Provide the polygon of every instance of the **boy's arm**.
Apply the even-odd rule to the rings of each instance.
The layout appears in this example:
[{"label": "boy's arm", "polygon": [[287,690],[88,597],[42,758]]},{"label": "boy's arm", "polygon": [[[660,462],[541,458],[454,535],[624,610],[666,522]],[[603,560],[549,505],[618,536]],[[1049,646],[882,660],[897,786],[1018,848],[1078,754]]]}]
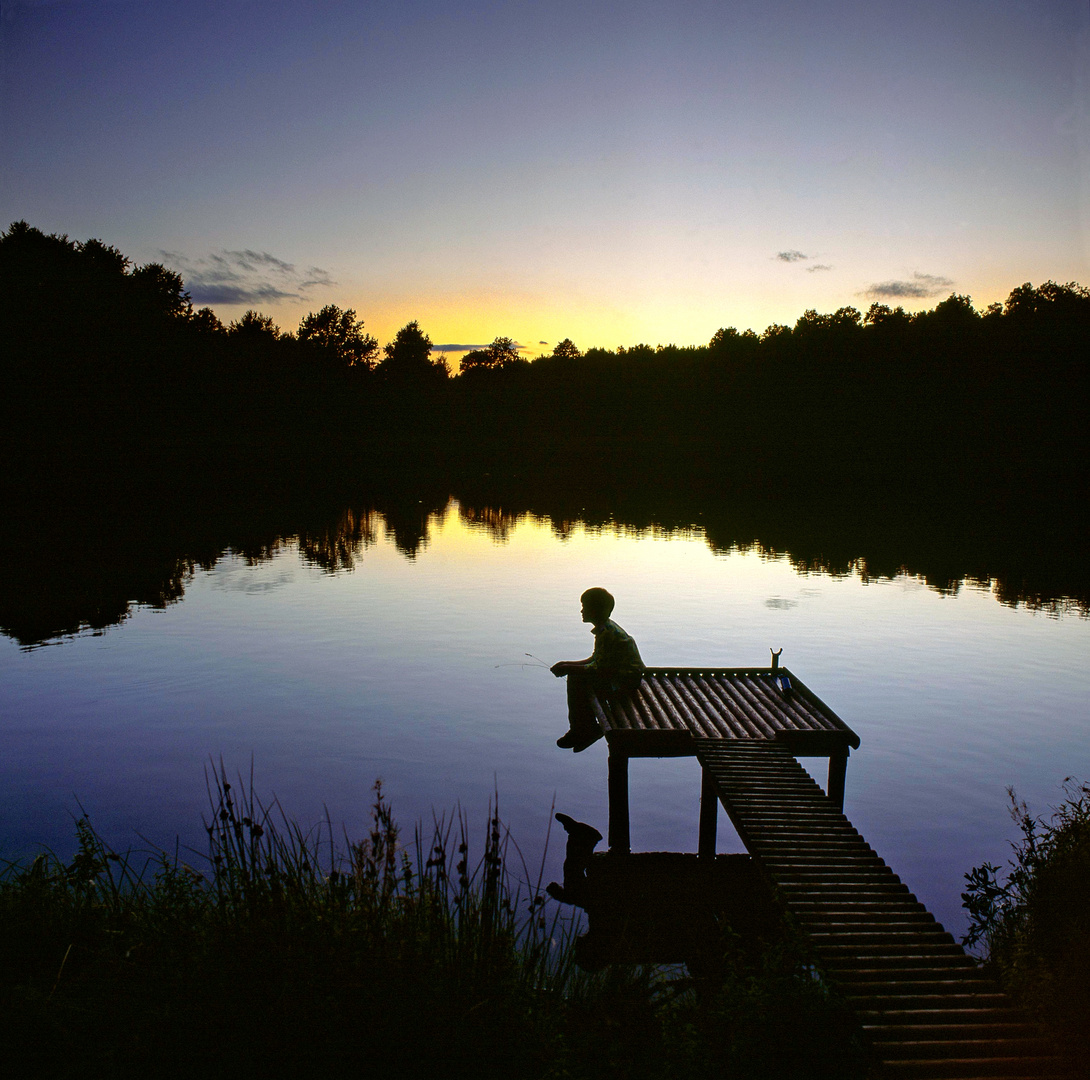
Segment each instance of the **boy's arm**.
[{"label": "boy's arm", "polygon": [[594,656],[578,661],[560,661],[553,665],[549,670],[557,677],[561,677],[567,675],[570,671],[584,668],[589,665]]}]

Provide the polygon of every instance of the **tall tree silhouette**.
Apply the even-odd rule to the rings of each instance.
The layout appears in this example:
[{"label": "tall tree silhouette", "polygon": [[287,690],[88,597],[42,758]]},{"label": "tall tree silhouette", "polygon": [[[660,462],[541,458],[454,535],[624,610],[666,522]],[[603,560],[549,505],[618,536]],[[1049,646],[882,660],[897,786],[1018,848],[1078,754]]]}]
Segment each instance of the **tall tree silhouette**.
[{"label": "tall tree silhouette", "polygon": [[305,343],[334,367],[369,369],[374,366],[379,354],[379,347],[376,339],[365,332],[363,320],[357,319],[354,309],[343,310],[333,304],[324,306],[318,313],[310,313],[301,321],[297,335],[299,341]]},{"label": "tall tree silhouette", "polygon": [[442,358],[436,361],[431,360],[432,344],[430,337],[421,330],[418,322],[414,320],[399,330],[392,341],[383,348],[384,358],[377,369],[386,381],[399,385],[409,385],[415,383],[432,383],[446,378],[449,373]]},{"label": "tall tree silhouette", "polygon": [[460,367],[463,372],[478,369],[497,369],[506,368],[518,363],[521,359],[517,345],[510,337],[496,337],[491,344],[484,349],[472,350],[463,356]]}]

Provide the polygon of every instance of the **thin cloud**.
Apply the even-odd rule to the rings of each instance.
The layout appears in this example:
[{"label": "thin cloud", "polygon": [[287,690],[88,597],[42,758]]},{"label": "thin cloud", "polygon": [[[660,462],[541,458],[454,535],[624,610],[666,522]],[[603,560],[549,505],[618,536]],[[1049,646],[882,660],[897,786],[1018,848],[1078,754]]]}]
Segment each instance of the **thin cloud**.
[{"label": "thin cloud", "polygon": [[953,280],[943,276],[917,273],[909,280],[893,280],[870,285],[861,294],[869,298],[908,299],[927,299],[940,295],[955,285]]},{"label": "thin cloud", "polygon": [[[493,342],[473,344],[457,343],[448,343],[433,345],[433,349],[439,351],[462,352],[489,348]],[[525,351],[530,347],[515,343],[517,351]],[[546,342],[541,342],[538,344],[549,344]]]},{"label": "thin cloud", "polygon": [[829,271],[833,269],[832,265],[824,264],[814,264],[816,265],[809,266],[805,268],[807,272],[811,273],[816,272]]},{"label": "thin cloud", "polygon": [[298,293],[286,292],[268,284],[252,288],[242,286],[196,283],[188,287],[191,299],[197,305],[225,304],[250,305],[261,303],[275,304],[282,301],[303,299]]},{"label": "thin cloud", "polygon": [[274,304],[287,300],[304,300],[309,290],[328,287],[335,283],[326,270],[313,266],[301,271],[293,264],[268,253],[242,249],[215,252],[193,259],[177,252],[161,251],[160,255],[183,275],[192,300],[198,304]]},{"label": "thin cloud", "polygon": [[293,275],[295,271],[294,265],[277,258],[266,252],[257,252],[247,249],[235,251],[226,250],[221,254],[215,254],[209,257],[219,265],[227,267],[234,265],[247,272],[256,272],[265,270],[287,275]]},{"label": "thin cloud", "polygon": [[775,259],[788,263],[793,263],[806,260],[810,257],[800,251],[792,249],[780,252],[776,254]]},{"label": "thin cloud", "polygon": [[335,281],[331,278],[327,271],[317,267],[309,267],[306,272],[308,277],[298,284],[301,291],[314,287],[325,287],[335,285]]}]

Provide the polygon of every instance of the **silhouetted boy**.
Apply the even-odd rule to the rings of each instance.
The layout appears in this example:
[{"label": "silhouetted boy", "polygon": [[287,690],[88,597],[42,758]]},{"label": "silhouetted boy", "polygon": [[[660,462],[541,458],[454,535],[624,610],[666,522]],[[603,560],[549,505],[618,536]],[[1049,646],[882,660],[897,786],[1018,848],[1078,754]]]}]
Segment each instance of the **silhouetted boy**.
[{"label": "silhouetted boy", "polygon": [[634,690],[641,680],[644,666],[635,642],[622,628],[609,618],[614,606],[614,597],[603,588],[591,588],[581,595],[581,616],[584,622],[591,622],[595,641],[592,657],[579,661],[561,661],[550,668],[555,677],[568,677],[567,692],[569,716],[569,731],[556,742],[559,747],[582,751],[602,736],[603,732],[590,703],[590,693],[607,694]]}]

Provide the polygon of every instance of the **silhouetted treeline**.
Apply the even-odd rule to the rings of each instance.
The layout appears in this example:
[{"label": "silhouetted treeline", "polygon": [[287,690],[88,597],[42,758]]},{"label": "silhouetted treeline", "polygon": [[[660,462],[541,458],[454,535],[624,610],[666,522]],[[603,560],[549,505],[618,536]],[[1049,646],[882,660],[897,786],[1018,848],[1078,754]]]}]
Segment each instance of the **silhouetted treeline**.
[{"label": "silhouetted treeline", "polygon": [[0,236],[0,328],[4,343],[4,420],[10,462],[127,459],[172,455],[178,460],[256,470],[317,467],[355,471],[379,459],[442,457],[480,471],[547,468],[632,469],[718,478],[725,486],[802,491],[890,484],[925,490],[971,487],[1070,490],[1087,480],[1087,357],[1090,339],[1090,290],[1078,285],[1023,285],[981,314],[965,296],[953,295],[932,310],[911,314],[875,302],[864,314],[849,306],[829,315],[806,311],[793,327],[771,326],[762,335],[722,328],[705,347],[649,346],[580,352],[569,340],[531,363],[507,337],[467,356],[461,375],[452,378],[419,324],[410,323],[382,350],[353,312],[330,305],[305,317],[296,333],[283,333],[268,317],[252,311],[227,327],[207,307],[195,312],[179,275],[155,263],[135,267],[120,251],[95,239],[80,244],[17,222]]},{"label": "silhouetted treeline", "polygon": [[693,468],[729,484],[802,490],[890,484],[926,490],[960,484],[1046,485],[1068,490],[1087,476],[1087,361],[1090,348],[1090,292],[1082,286],[1048,284],[1015,288],[1005,305],[977,313],[968,298],[956,295],[917,315],[874,303],[865,314],[848,307],[826,316],[808,310],[793,327],[771,326],[761,335],[720,329],[707,346],[574,351],[454,380],[466,433],[502,427],[505,444],[529,448],[554,440],[558,448],[581,437],[596,443],[599,460],[633,455],[643,467],[655,469],[655,454],[641,461],[640,442],[664,456],[682,450]]},{"label": "silhouetted treeline", "polygon": [[119,250],[94,239],[79,243],[16,222],[0,238],[0,333],[3,339],[1,419],[7,467],[29,473],[31,479],[165,466],[235,468],[251,474],[345,465],[346,448],[382,446],[392,434],[403,433],[407,445],[421,432],[436,432],[437,390],[446,380],[446,366],[431,359],[431,342],[414,322],[403,328],[382,353],[353,311],[330,305],[304,318],[296,334],[283,333],[269,317],[252,310],[226,327],[209,307],[195,311],[180,275],[156,263],[136,267]]}]

